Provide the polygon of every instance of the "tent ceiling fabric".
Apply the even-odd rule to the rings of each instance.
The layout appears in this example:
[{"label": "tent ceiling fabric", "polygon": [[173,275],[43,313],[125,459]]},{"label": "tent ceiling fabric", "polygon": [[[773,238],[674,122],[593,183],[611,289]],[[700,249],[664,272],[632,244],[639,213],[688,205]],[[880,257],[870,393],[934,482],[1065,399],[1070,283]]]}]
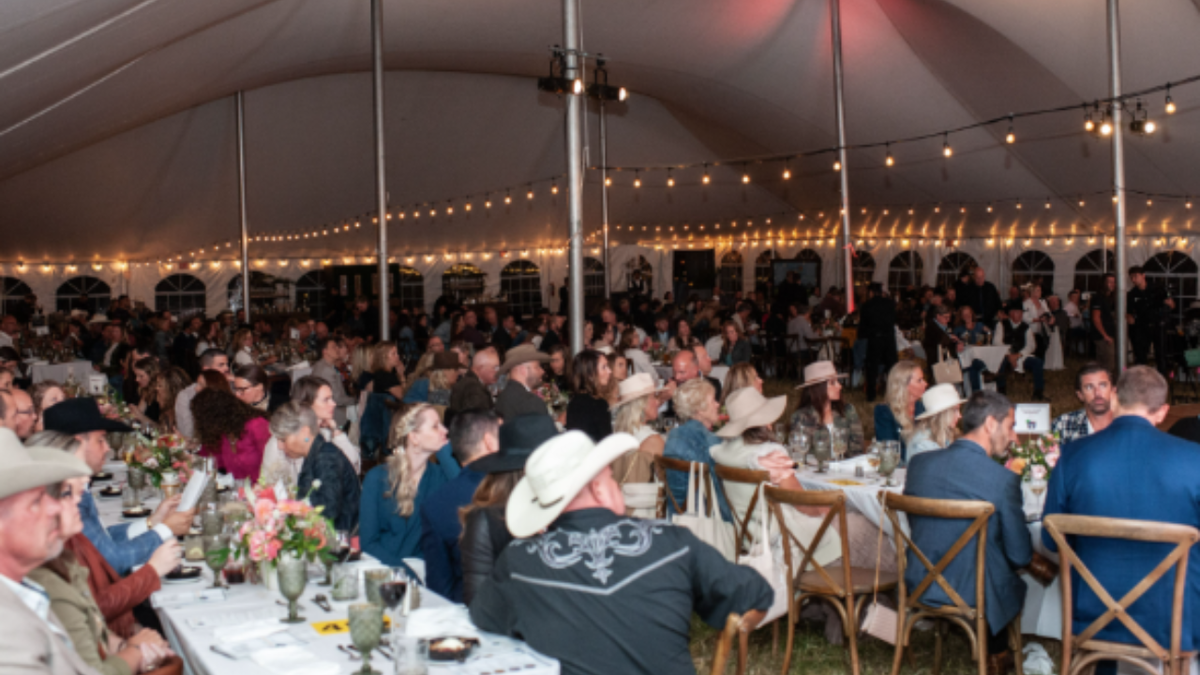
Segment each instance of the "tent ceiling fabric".
[{"label": "tent ceiling fabric", "polygon": [[[284,0],[9,0],[0,11],[0,222],[16,237],[7,241],[5,259],[151,258],[234,238],[237,228],[232,92],[246,90],[251,232],[310,229],[370,210],[372,198],[368,1]],[[609,56],[610,81],[631,88],[633,100],[610,108],[610,166],[679,164],[831,148],[835,144],[827,3],[823,0],[647,2],[611,0],[582,3],[584,47]],[[546,73],[548,46],[562,41],[559,5],[525,0],[504,3],[385,0],[389,187],[392,204],[437,203],[564,174],[561,102],[534,89],[533,78]],[[932,132],[1028,109],[1074,104],[1107,94],[1104,3],[961,0],[843,0],[848,138],[855,145]],[[1017,121],[1018,144],[1004,145],[1005,124],[954,134],[954,158],[943,159],[940,139],[891,147],[898,166],[884,169],[882,148],[850,152],[854,228],[923,226],[973,234],[1012,228],[1111,230],[1109,201],[1101,195],[1079,208],[1075,195],[1106,191],[1110,178],[1108,145],[1081,132],[1082,111]],[[667,190],[662,171],[642,175],[646,187],[634,191],[629,173],[614,176],[612,222],[645,225],[709,221],[825,209],[836,215],[837,177],[826,154],[792,162],[793,180],[780,181],[778,164],[751,165],[752,185],[742,186],[739,166],[712,169],[713,185],[701,187],[699,168],[674,172],[679,187]],[[566,237],[565,190],[552,200],[543,182],[533,203],[515,190],[513,207],[434,221],[392,222],[397,253],[562,244]],[[1141,0],[1123,5],[1124,86],[1131,91],[1200,73],[1200,0]],[[1129,187],[1150,192],[1200,193],[1192,152],[1200,140],[1200,83],[1172,91],[1180,111],[1164,121],[1160,93],[1145,100],[1163,131],[1126,143]],[[858,206],[1000,201],[1019,197],[1034,206],[1053,199],[1053,211],[974,210],[966,218],[859,215]],[[338,239],[258,249],[265,256],[371,251],[370,227]],[[1190,223],[1182,203],[1145,206],[1134,201],[1130,221],[1152,233]],[[599,227],[599,178],[590,171],[585,227]],[[596,116],[587,116],[592,165],[597,163]]]}]

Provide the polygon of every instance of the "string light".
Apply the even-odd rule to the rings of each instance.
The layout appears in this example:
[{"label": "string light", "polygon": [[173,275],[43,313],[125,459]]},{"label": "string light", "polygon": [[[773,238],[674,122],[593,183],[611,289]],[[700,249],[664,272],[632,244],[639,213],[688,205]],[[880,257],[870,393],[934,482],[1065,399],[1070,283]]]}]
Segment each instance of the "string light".
[{"label": "string light", "polygon": [[790,180],[791,176],[790,167],[790,163],[785,162],[785,168],[783,172],[782,176],[784,180]]},{"label": "string light", "polygon": [[675,180],[670,170],[668,170],[666,183],[668,187],[675,187]]},{"label": "string light", "polygon": [[833,166],[833,170],[836,172],[840,172],[842,168],[841,162],[839,160],[835,160]]},{"label": "string light", "polygon": [[504,200],[506,205],[510,205],[512,202],[511,196],[510,192],[506,190],[506,195]]},{"label": "string light", "polygon": [[640,188],[642,184],[639,173],[635,171],[635,179],[633,183],[633,188]]},{"label": "string light", "polygon": [[1171,115],[1175,113],[1177,108],[1170,94],[1171,86],[1169,83],[1166,87],[1165,106],[1164,110],[1166,114]]},{"label": "string light", "polygon": [[707,168],[707,163],[704,166],[704,172],[702,178],[702,183],[707,186],[710,182],[710,177]]},{"label": "string light", "polygon": [[885,161],[885,165],[888,167],[894,166],[895,161],[893,156],[890,150],[890,142],[887,146]]},{"label": "string light", "polygon": [[1013,124],[1014,119],[1012,114],[1010,114],[1009,119],[1009,124],[1007,133],[1005,137],[1005,141],[1007,144],[1011,144],[1015,143],[1016,139]]},{"label": "string light", "polygon": [[556,182],[553,182],[551,188],[551,194],[553,195],[557,195],[559,190]]},{"label": "string light", "polygon": [[953,151],[948,141],[948,133],[944,135],[943,153],[944,157],[949,158],[953,155]]}]

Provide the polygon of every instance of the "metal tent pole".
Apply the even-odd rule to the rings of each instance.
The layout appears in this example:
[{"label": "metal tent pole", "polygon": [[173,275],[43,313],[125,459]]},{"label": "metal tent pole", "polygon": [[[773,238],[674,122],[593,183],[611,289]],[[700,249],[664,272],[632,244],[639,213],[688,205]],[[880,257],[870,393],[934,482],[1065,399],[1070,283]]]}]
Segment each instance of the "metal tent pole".
[{"label": "metal tent pole", "polygon": [[[569,322],[570,344],[572,354],[577,354],[584,349],[583,338],[584,297],[583,286],[583,185],[581,128],[584,101],[583,92],[576,93],[572,91],[566,96],[566,139],[568,198],[569,258]],[[582,78],[579,48],[578,0],[563,0],[565,63],[563,76],[573,83]]]},{"label": "metal tent pole", "polygon": [[1127,278],[1123,271],[1127,268],[1125,244],[1126,228],[1126,203],[1123,144],[1122,102],[1117,100],[1121,95],[1120,58],[1120,41],[1118,0],[1107,0],[1107,14],[1110,67],[1110,97],[1114,99],[1112,106],[1112,121],[1113,129],[1112,146],[1113,186],[1116,199],[1115,209],[1116,245],[1116,277],[1117,283],[1116,322],[1117,326],[1116,347],[1116,367],[1118,374],[1125,369],[1127,354],[1128,336],[1126,291],[1127,287]]},{"label": "metal tent pole", "polygon": [[844,268],[844,287],[847,292],[847,311],[854,312],[853,279],[850,221],[851,217],[848,178],[849,169],[847,160],[844,93],[844,75],[842,59],[840,13],[840,0],[830,0],[835,96],[835,111],[838,139],[838,155],[841,168],[840,175],[841,211],[843,250],[839,262]]},{"label": "metal tent pole", "polygon": [[383,39],[383,29],[382,0],[371,0],[372,46],[373,68],[373,104],[378,230],[378,243],[377,247],[379,288],[379,337],[382,342],[389,339],[389,275],[387,229],[386,153],[384,141]]},{"label": "metal tent pole", "polygon": [[599,126],[600,142],[602,206],[603,237],[604,297],[609,300],[611,296],[609,269],[609,224],[607,166],[606,106],[604,96],[599,96]]},{"label": "metal tent pole", "polygon": [[235,94],[239,200],[240,226],[240,248],[242,277],[242,295],[243,309],[246,323],[251,324],[250,283],[251,273],[248,257],[249,234],[248,229],[247,198],[245,168],[244,93],[239,91]]}]

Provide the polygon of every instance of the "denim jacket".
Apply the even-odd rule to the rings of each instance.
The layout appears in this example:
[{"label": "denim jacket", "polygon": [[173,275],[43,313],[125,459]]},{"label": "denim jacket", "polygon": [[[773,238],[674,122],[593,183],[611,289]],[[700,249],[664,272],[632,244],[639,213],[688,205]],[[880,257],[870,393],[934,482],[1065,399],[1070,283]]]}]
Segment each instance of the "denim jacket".
[{"label": "denim jacket", "polygon": [[[710,451],[712,447],[721,445],[723,440],[697,420],[689,420],[669,433],[663,453],[666,457],[705,464],[710,475],[714,475],[714,485],[716,489],[718,504],[722,518],[727,521],[731,521],[730,511],[720,481],[715,478],[715,464]],[[687,494],[688,475],[682,472],[670,471],[667,476],[668,486],[678,503],[682,504],[686,500]]]}]

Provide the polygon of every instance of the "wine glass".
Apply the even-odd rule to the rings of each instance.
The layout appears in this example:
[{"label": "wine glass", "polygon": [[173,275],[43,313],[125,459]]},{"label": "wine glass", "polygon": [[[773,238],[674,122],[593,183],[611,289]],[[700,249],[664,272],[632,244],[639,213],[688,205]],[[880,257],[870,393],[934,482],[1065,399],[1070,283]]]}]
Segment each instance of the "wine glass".
[{"label": "wine glass", "polygon": [[323,557],[323,563],[325,567],[326,573],[325,579],[317,585],[324,586],[328,586],[332,585],[332,570],[335,563],[343,563],[347,561],[351,553],[349,539],[349,533],[344,530],[340,530],[335,533],[334,541],[330,552],[333,557]]},{"label": "wine glass", "polygon": [[379,589],[380,598],[390,614],[393,632],[400,632],[400,614],[399,610],[408,590],[409,580],[407,573],[403,568],[393,568],[391,579],[380,584]]},{"label": "wine glass", "polygon": [[213,589],[221,588],[221,572],[227,559],[227,552],[223,556],[222,551],[228,547],[229,540],[228,536],[222,533],[210,534],[206,533],[202,535],[202,545],[205,555],[205,560],[207,565],[213,573]]},{"label": "wine glass", "polygon": [[818,464],[817,473],[826,473],[828,469],[828,462],[832,453],[832,443],[831,436],[828,430],[824,429],[818,429],[814,435],[812,445],[812,453],[817,460]]},{"label": "wine glass", "polygon": [[142,491],[146,486],[146,474],[142,469],[134,467],[129,467],[128,472],[128,486],[132,488],[137,499],[137,507],[141,508],[141,497]]},{"label": "wine glass", "polygon": [[885,478],[885,487],[894,487],[893,476],[894,471],[898,468],[900,460],[900,455],[898,447],[898,442],[892,441],[886,441],[884,447],[880,454],[880,462],[878,470],[879,474]]},{"label": "wine glass", "polygon": [[1043,502],[1044,498],[1044,494],[1047,488],[1048,481],[1044,479],[1031,479],[1029,484],[1030,490],[1033,494],[1037,503],[1037,510],[1040,515],[1044,508]]},{"label": "wine glass", "polygon": [[835,462],[844,459],[847,448],[847,430],[842,427],[835,426],[830,430],[831,446],[831,454]]},{"label": "wine glass", "polygon": [[867,461],[871,468],[877,472],[880,464],[880,456],[882,449],[880,442],[876,441],[870,445],[867,457]]},{"label": "wine glass", "polygon": [[362,669],[357,671],[358,675],[381,675],[376,671],[372,670],[370,666],[370,655],[372,650],[379,646],[382,637],[383,627],[383,608],[373,603],[362,603],[349,606],[349,624],[352,641],[360,653],[363,663]]}]

